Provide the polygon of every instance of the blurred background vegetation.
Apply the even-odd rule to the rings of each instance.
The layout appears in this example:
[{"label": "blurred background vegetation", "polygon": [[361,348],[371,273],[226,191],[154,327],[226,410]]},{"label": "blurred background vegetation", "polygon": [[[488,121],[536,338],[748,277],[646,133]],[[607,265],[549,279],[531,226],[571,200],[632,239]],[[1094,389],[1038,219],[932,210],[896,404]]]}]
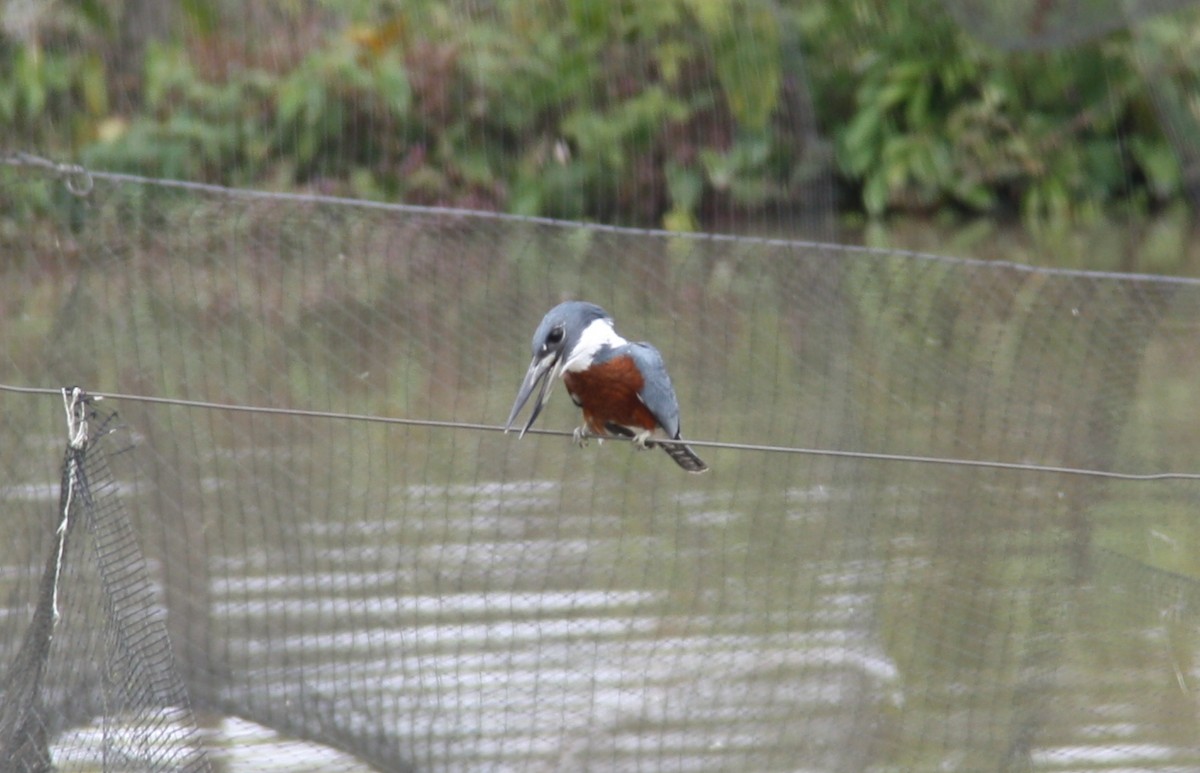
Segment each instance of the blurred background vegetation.
[{"label": "blurred background vegetation", "polygon": [[[687,230],[712,230],[737,219],[829,209],[854,222],[901,214],[1072,219],[1116,211],[1143,214],[1184,207],[1199,184],[1181,147],[1200,147],[1197,136],[1183,136],[1200,116],[1200,16],[1191,7],[1058,48],[1004,50],[974,36],[933,0],[868,0],[776,3],[763,0],[541,0],[482,2],[284,0],[244,3],[227,0],[57,0],[8,0],[0,17],[0,151],[28,151],[101,169],[191,180]],[[9,213],[47,203],[0,201]]]}]

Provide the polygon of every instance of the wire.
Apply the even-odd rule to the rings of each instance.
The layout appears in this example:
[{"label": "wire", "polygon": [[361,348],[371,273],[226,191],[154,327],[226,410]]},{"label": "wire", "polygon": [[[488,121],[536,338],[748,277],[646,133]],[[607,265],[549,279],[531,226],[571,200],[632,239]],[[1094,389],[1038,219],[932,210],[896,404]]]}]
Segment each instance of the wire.
[{"label": "wire", "polygon": [[[230,188],[226,186],[88,170],[79,165],[59,163],[22,151],[0,151],[0,162],[49,172],[64,180],[71,192],[84,197],[91,193],[95,180],[173,188],[238,197],[331,204],[416,213],[509,220],[564,227],[584,227],[594,230],[708,240],[762,243],[777,246],[813,248],[846,253],[875,253],[880,251],[858,246],[717,234],[687,234],[564,221],[548,218],[511,215],[503,213],[365,201],[332,196]],[[1200,480],[1200,473],[1172,472],[1140,474],[1091,469],[1010,462],[712,441],[686,440],[691,446],[754,452],[796,454],[890,462],[928,464],[1074,475],[1133,481]],[[91,393],[95,397],[223,411],[379,423],[429,428],[503,432],[504,426],[467,422],[401,418],[360,414],[242,405],[114,393]],[[965,264],[986,263],[993,268],[999,265],[1026,272],[1096,276],[1125,280],[1195,284],[1197,279],[1036,267],[1015,263],[962,259],[908,251],[888,251],[919,259]],[[28,394],[62,394],[60,389],[0,385],[0,390]],[[528,434],[571,437],[571,432],[530,428]],[[685,442],[656,438],[655,443],[668,444]]]},{"label": "wire", "polygon": [[80,197],[87,197],[94,188],[94,178],[92,173],[80,164],[60,163],[23,151],[5,151],[0,153],[0,162],[12,166],[20,166],[33,168],[48,172],[62,180],[70,193]]},{"label": "wire", "polygon": [[953,257],[912,250],[882,249],[858,245],[717,233],[680,232],[572,221],[547,217],[521,215],[492,211],[418,205],[357,199],[329,195],[236,188],[215,184],[91,170],[76,164],[60,163],[25,152],[0,150],[0,163],[48,172],[62,179],[73,194],[86,197],[92,193],[95,181],[162,187],[239,198],[342,206],[394,212],[515,222],[561,228],[584,229],[595,232],[616,233],[695,241],[760,245],[844,255],[894,255],[918,260],[958,265],[976,265],[1042,275],[1061,275],[1178,285],[1200,285],[1200,278],[1034,266],[1010,261]]},{"label": "wire", "polygon": [[[655,438],[654,442],[660,444],[685,443],[690,446],[749,452],[792,454],[900,463],[924,464],[1070,475],[1130,481],[1200,480],[1200,473],[1181,472],[1131,473],[1094,469],[1012,462],[872,452],[699,440],[678,440]],[[235,404],[109,392],[88,392],[90,398],[118,400],[218,411],[388,424],[416,427],[487,432],[506,432],[505,426],[461,421],[404,418],[352,413]],[[21,394],[62,396],[63,390],[59,388],[28,387],[0,384],[0,391]],[[561,437],[572,437],[572,432],[531,428],[525,434]],[[631,439],[613,435],[605,440],[626,441]]]}]

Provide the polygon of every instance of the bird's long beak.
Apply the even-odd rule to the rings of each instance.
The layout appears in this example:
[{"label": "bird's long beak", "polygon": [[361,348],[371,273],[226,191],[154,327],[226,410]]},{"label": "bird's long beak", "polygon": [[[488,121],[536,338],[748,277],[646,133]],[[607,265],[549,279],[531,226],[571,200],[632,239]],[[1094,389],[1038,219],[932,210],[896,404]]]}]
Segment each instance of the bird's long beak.
[{"label": "bird's long beak", "polygon": [[505,426],[505,433],[511,428],[517,415],[541,381],[541,386],[528,419],[520,433],[520,438],[531,427],[545,403],[548,391],[553,382],[552,372],[560,357],[560,351],[550,351],[543,355],[534,357],[521,385]]}]

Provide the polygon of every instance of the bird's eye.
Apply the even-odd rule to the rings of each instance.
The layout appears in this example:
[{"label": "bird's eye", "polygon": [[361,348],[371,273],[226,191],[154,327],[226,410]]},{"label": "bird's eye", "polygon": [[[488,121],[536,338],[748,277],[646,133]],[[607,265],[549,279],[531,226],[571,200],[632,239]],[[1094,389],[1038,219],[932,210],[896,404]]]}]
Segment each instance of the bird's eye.
[{"label": "bird's eye", "polygon": [[562,327],[555,327],[546,335],[546,344],[557,344],[561,342],[564,335],[564,331]]}]

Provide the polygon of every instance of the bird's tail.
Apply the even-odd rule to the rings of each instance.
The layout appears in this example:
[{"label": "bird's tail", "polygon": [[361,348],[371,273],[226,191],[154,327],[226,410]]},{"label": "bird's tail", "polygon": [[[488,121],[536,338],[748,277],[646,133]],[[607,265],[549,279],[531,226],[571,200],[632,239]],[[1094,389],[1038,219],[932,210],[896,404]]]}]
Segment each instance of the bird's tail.
[{"label": "bird's tail", "polygon": [[670,443],[657,443],[680,467],[689,472],[698,474],[709,470],[708,465],[696,455],[692,449],[682,442]]},{"label": "bird's tail", "polygon": [[605,429],[614,434],[634,439],[636,446],[644,448],[652,448],[659,445],[680,467],[689,472],[698,474],[709,470],[708,465],[696,455],[692,449],[682,442],[678,434],[673,438],[674,442],[651,441],[645,439],[649,433],[639,436],[626,427],[612,423],[605,423]]}]

